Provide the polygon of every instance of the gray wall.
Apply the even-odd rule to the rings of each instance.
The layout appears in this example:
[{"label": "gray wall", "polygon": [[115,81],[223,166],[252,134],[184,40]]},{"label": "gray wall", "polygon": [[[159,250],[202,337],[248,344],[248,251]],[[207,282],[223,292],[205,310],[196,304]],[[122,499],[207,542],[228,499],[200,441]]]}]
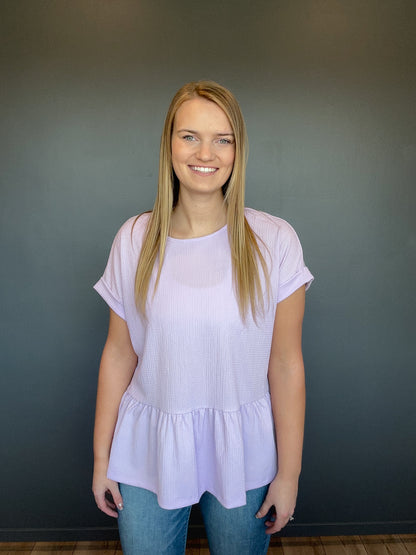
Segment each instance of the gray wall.
[{"label": "gray wall", "polygon": [[285,533],[298,534],[416,531],[415,302],[415,211],[416,137],[415,121],[416,3],[411,0],[268,0],[232,0],[197,3],[189,0],[2,0],[0,7],[1,65],[1,238],[0,294],[1,298],[1,539],[111,537],[115,522],[96,511],[90,490],[92,458],[91,442],[98,363],[106,332],[107,308],[91,288],[104,269],[113,235],[126,218],[151,207],[155,193],[159,137],[168,102],[178,87],[188,80],[211,77],[234,90],[246,116],[251,146],[248,173],[247,204],[290,220],[301,237],[307,262],[317,280],[308,294],[304,341],[308,388],[307,420],[304,461],[295,525]]}]

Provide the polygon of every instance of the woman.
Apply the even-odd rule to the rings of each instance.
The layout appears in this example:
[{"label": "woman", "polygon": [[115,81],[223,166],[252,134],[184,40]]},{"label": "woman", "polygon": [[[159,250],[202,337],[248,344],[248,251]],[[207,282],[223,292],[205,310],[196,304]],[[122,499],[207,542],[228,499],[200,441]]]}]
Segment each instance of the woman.
[{"label": "woman", "polygon": [[176,92],[167,114],[161,142],[158,192],[153,211],[126,221],[115,238],[104,275],[95,286],[110,307],[109,331],[100,366],[94,439],[94,466],[93,491],[98,507],[108,515],[117,517],[124,554],[184,554],[191,505],[199,501],[212,554],[266,554],[271,533],[281,530],[292,517],[295,508],[302,453],[304,413],[304,375],[301,340],[305,292],[313,278],[303,261],[302,249],[294,231],[284,220],[244,207],[246,137],[244,121],[236,99],[227,89],[211,81],[189,83]]}]

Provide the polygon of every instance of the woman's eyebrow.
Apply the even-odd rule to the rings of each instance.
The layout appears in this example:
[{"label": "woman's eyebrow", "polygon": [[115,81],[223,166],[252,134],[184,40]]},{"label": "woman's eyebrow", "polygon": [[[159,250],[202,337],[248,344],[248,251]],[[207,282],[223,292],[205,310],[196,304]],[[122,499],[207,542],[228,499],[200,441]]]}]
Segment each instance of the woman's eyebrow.
[{"label": "woman's eyebrow", "polygon": [[[198,132],[194,130],[183,128],[185,129],[181,129],[177,130],[177,133],[187,132],[188,133],[194,134],[198,134]],[[232,132],[227,132],[225,133],[217,133],[214,135],[219,136],[234,136],[234,133]]]}]

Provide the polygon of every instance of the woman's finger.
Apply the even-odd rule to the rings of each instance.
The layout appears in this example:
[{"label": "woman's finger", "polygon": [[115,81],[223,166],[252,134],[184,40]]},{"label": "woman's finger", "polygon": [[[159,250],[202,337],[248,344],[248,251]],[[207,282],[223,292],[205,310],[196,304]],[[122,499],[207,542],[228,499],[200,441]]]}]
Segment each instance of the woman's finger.
[{"label": "woman's finger", "polygon": [[114,506],[115,509],[115,507],[119,510],[123,510],[123,500],[117,483],[116,482],[112,482],[111,487],[109,488],[112,498]]},{"label": "woman's finger", "polygon": [[266,516],[270,510],[272,506],[272,503],[269,501],[267,495],[262,505],[259,510],[256,514],[256,518],[262,518]]},{"label": "woman's finger", "polygon": [[283,529],[293,518],[291,515],[276,515],[276,518],[265,523],[267,528],[266,533],[267,534],[273,534]]},{"label": "woman's finger", "polygon": [[100,493],[94,495],[97,506],[100,510],[109,516],[116,518],[118,517],[118,512],[116,511],[116,507],[112,499],[108,497],[108,489],[107,491]]}]

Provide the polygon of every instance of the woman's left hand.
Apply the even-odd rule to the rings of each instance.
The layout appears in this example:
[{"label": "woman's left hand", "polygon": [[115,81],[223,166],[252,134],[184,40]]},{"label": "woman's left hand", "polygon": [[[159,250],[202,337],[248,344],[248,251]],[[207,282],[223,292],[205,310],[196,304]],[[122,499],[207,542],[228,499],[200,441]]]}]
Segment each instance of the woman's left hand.
[{"label": "woman's left hand", "polygon": [[294,514],[298,489],[298,479],[292,480],[280,477],[278,473],[270,485],[265,499],[260,509],[256,515],[257,518],[262,518],[266,516],[270,509],[274,506],[274,520],[269,520],[265,523],[267,527],[266,534],[272,534],[278,532],[284,528]]}]

